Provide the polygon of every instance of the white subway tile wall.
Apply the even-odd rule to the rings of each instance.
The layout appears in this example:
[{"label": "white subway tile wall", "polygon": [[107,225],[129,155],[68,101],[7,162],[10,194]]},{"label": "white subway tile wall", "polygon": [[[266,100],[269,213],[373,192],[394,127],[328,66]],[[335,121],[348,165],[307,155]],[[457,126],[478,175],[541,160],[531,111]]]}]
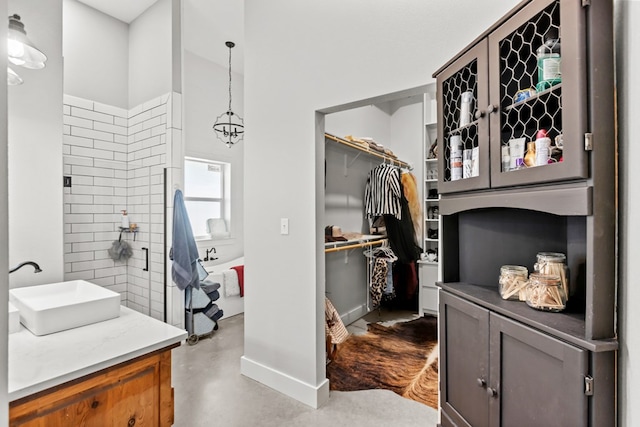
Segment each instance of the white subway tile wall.
[{"label": "white subway tile wall", "polygon": [[[123,305],[162,320],[165,312],[164,277],[165,242],[164,237],[164,169],[169,167],[171,177],[180,175],[182,160],[170,155],[181,140],[181,117],[174,112],[179,109],[180,95],[174,93],[159,97],[128,110],[71,96],[65,94],[63,107],[64,121],[64,174],[72,177],[72,187],[64,189],[65,255],[65,280],[85,279],[120,293]],[[125,208],[128,213],[130,223],[138,224],[137,234],[123,233],[121,238],[132,246],[133,256],[125,261],[113,261],[106,252],[120,236],[121,212]],[[183,316],[176,314],[173,300],[168,322],[179,326],[183,324]],[[174,287],[168,275],[168,287]],[[171,189],[167,197],[174,197]],[[173,214],[170,206],[166,214]],[[170,229],[167,241],[170,246]]]}]

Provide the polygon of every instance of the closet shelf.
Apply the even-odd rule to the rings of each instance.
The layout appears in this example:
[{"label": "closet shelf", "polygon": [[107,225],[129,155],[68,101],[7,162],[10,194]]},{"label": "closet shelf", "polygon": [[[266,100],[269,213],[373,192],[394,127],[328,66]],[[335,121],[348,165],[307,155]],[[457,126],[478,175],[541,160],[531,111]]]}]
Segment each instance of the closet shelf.
[{"label": "closet shelf", "polygon": [[375,236],[371,235],[369,236],[363,236],[362,238],[349,240],[340,242],[331,242],[325,243],[325,253],[329,253],[360,248],[361,248],[379,245],[387,241],[386,236]]},{"label": "closet shelf", "polygon": [[361,146],[355,143],[349,141],[327,133],[325,133],[325,140],[330,140],[366,154],[380,158],[389,163],[397,166],[411,170],[412,168],[409,164],[405,162],[381,153]]}]

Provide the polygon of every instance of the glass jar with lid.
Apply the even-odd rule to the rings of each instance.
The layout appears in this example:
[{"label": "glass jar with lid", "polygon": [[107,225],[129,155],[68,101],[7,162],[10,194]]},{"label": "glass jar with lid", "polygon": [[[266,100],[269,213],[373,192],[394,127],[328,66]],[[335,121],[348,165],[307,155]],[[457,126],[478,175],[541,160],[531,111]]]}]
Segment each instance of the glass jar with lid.
[{"label": "glass jar with lid", "polygon": [[501,297],[506,300],[515,300],[526,301],[526,296],[525,289],[527,285],[528,271],[526,267],[514,265],[503,265],[500,270],[499,285],[499,292]]},{"label": "glass jar with lid", "polygon": [[565,309],[567,298],[561,280],[560,276],[537,273],[532,273],[529,278],[526,293],[526,303],[532,308],[544,311],[559,312]]},{"label": "glass jar with lid", "polygon": [[537,255],[537,261],[534,265],[534,271],[546,275],[556,275],[560,277],[561,282],[565,296],[569,298],[569,279],[568,274],[569,272],[566,263],[566,257],[564,253],[550,252],[539,252]]}]

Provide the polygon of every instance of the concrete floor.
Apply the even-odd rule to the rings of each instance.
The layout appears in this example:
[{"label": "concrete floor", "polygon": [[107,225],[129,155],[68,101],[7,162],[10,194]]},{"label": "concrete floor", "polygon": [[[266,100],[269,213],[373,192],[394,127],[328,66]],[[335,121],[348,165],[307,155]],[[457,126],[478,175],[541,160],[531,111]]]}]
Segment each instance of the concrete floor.
[{"label": "concrete floor", "polygon": [[234,427],[257,426],[263,427],[314,426],[335,426],[348,425],[352,427],[391,426],[395,427],[436,426],[438,418],[437,411],[425,405],[403,398],[388,390],[371,390],[351,392],[331,392],[329,402],[316,410],[240,374],[240,358],[243,353],[243,314],[221,320],[219,330],[210,338],[206,338],[192,346],[184,344],[173,351],[173,384],[175,391],[175,427],[215,426]]}]

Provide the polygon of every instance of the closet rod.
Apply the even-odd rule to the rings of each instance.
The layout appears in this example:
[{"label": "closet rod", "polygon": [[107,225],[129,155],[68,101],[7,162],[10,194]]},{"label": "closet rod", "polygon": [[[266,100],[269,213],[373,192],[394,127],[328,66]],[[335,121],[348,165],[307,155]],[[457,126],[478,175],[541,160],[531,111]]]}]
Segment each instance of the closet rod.
[{"label": "closet rod", "polygon": [[397,166],[411,170],[413,168],[407,163],[393,158],[383,154],[370,149],[367,149],[357,144],[335,136],[327,133],[325,133],[325,138],[354,149],[382,159],[386,161]]},{"label": "closet rod", "polygon": [[387,242],[387,239],[380,239],[382,240],[369,241],[360,243],[334,247],[325,249],[325,253],[337,252],[340,251],[366,247],[379,245]]}]

